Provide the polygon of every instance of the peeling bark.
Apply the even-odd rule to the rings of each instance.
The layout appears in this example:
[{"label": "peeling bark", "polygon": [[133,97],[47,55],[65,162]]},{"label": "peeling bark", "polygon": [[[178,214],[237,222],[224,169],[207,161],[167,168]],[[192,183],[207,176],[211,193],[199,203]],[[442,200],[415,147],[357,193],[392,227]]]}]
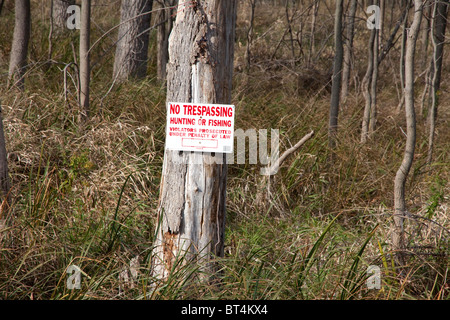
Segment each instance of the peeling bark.
[{"label": "peeling bark", "polygon": [[[157,236],[153,262],[153,274],[160,279],[166,279],[177,258],[184,258],[182,265],[197,262],[201,270],[212,277],[216,270],[213,257],[223,255],[224,237],[226,184],[227,169],[225,153],[213,155],[197,152],[185,152],[166,150],[164,159],[160,195],[159,214],[161,222]],[[228,104],[231,100],[231,94],[236,8],[236,1],[222,0],[195,1],[193,5],[180,8],[169,41],[169,62],[167,66],[167,101],[174,101],[198,103],[215,103]],[[221,161],[214,162],[215,157]]]}]

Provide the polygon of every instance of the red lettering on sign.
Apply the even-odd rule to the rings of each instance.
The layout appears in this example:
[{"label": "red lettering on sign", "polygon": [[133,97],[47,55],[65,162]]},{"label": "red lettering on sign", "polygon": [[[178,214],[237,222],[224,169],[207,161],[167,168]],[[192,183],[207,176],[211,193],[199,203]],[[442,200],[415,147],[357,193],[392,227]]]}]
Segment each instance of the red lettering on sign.
[{"label": "red lettering on sign", "polygon": [[179,114],[180,110],[180,106],[178,105],[176,105],[170,104],[170,114]]}]

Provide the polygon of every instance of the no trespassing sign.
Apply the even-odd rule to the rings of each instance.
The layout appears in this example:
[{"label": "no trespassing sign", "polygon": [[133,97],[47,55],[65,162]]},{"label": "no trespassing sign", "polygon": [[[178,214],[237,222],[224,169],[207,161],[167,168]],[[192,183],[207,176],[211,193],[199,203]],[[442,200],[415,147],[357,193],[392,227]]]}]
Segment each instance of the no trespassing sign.
[{"label": "no trespassing sign", "polygon": [[234,116],[235,110],[234,105],[188,103],[168,102],[167,107],[166,140],[165,145],[166,149],[183,151],[197,151],[223,153],[233,153]]}]

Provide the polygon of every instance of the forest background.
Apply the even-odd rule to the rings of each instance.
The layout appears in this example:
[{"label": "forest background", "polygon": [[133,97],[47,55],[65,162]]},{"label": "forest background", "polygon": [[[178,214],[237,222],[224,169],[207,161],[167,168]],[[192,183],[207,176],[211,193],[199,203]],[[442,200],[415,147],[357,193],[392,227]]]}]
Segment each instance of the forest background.
[{"label": "forest background", "polygon": [[[313,129],[315,135],[284,162],[277,174],[269,179],[260,175],[261,163],[228,165],[225,253],[219,260],[223,277],[221,286],[185,281],[187,275],[197,271],[198,266],[187,265],[174,272],[164,284],[150,274],[151,255],[157,226],[157,210],[165,141],[166,101],[165,84],[159,73],[158,21],[161,3],[154,1],[149,39],[147,68],[143,78],[119,81],[113,76],[121,1],[91,1],[91,64],[89,121],[83,121],[83,111],[79,103],[76,68],[69,63],[78,61],[80,30],[58,31],[50,22],[51,2],[31,0],[31,33],[28,51],[24,88],[14,88],[7,83],[14,28],[14,1],[3,1],[0,16],[0,96],[10,182],[10,205],[0,215],[0,298],[5,299],[389,299],[449,299],[450,125],[449,50],[444,49],[433,155],[429,162],[429,112],[433,96],[429,85],[433,40],[431,36],[433,0],[426,6],[416,48],[415,71],[415,99],[417,134],[414,160],[406,185],[406,199],[409,215],[405,222],[408,258],[405,271],[396,269],[392,244],[395,175],[402,161],[406,138],[406,124],[402,84],[402,33],[413,19],[413,7],[403,14],[408,1],[387,1],[384,8],[383,24],[379,36],[380,59],[376,89],[376,127],[363,142],[361,129],[366,101],[364,81],[369,59],[368,46],[372,31],[367,26],[369,1],[358,1],[348,91],[340,103],[337,144],[330,147],[328,125],[335,53],[334,33],[336,1],[320,0],[238,0],[232,101],[236,108],[235,129],[279,129],[282,154]],[[74,264],[82,270],[81,290],[74,290],[67,287],[67,270]],[[380,267],[381,289],[367,288],[368,266]],[[342,33],[347,40],[349,1],[344,1]],[[180,6],[176,6],[168,13],[173,18]]]}]

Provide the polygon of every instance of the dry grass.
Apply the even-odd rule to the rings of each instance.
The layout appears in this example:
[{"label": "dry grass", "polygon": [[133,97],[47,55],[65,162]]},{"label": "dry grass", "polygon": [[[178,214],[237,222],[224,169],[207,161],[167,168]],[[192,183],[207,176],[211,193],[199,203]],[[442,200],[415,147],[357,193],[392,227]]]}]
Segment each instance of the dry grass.
[{"label": "dry grass", "polygon": [[[223,266],[223,286],[219,288],[193,282],[183,283],[184,276],[194,271],[191,266],[181,269],[165,284],[158,283],[149,273],[164,145],[165,89],[154,79],[155,49],[152,44],[148,79],[111,87],[113,33],[93,51],[93,60],[98,62],[93,71],[92,92],[93,117],[85,127],[78,126],[75,88],[69,83],[68,102],[64,100],[62,64],[44,65],[47,52],[45,10],[33,6],[37,21],[33,41],[25,94],[0,88],[11,179],[13,206],[1,218],[8,222],[1,230],[0,267],[0,297],[4,299],[125,299],[229,298],[234,299],[449,299],[448,247],[450,176],[449,84],[444,77],[434,163],[426,167],[427,132],[425,120],[418,116],[418,137],[415,161],[407,186],[408,208],[412,215],[407,224],[411,252],[407,279],[401,279],[391,264],[390,234],[392,230],[393,180],[403,154],[405,121],[403,114],[394,112],[398,102],[394,72],[397,65],[386,60],[380,73],[378,129],[370,143],[361,146],[359,139],[363,102],[360,91],[353,89],[340,114],[339,140],[334,167],[328,161],[327,132],[329,71],[333,49],[327,44],[311,69],[307,72],[302,57],[293,63],[288,42],[283,42],[274,59],[269,59],[286,26],[283,7],[257,7],[255,42],[252,47],[252,66],[248,74],[241,69],[246,45],[247,10],[239,10],[233,102],[237,108],[236,128],[280,129],[282,151],[293,145],[310,130],[316,131],[315,137],[286,161],[271,183],[272,194],[261,203],[261,178],[258,165],[229,165],[226,256],[218,262]],[[5,84],[11,31],[2,23],[0,27],[0,80]],[[105,13],[94,16],[97,26],[93,36],[97,37],[117,23],[114,6],[104,5]],[[84,270],[82,291],[67,290],[65,269],[74,263]],[[373,263],[382,269],[382,290],[367,290],[364,283],[365,269]],[[65,64],[72,60],[71,36],[54,42],[54,60]],[[319,46],[333,27],[326,7],[320,10],[316,40]],[[364,72],[365,54],[364,30],[359,26],[361,35],[356,42],[356,82]],[[11,23],[13,15],[7,11],[0,18]],[[396,61],[398,54],[394,48],[389,59]],[[129,263],[138,256],[139,266]],[[134,285],[128,280],[137,272]],[[305,31],[309,19],[304,15]]]}]

